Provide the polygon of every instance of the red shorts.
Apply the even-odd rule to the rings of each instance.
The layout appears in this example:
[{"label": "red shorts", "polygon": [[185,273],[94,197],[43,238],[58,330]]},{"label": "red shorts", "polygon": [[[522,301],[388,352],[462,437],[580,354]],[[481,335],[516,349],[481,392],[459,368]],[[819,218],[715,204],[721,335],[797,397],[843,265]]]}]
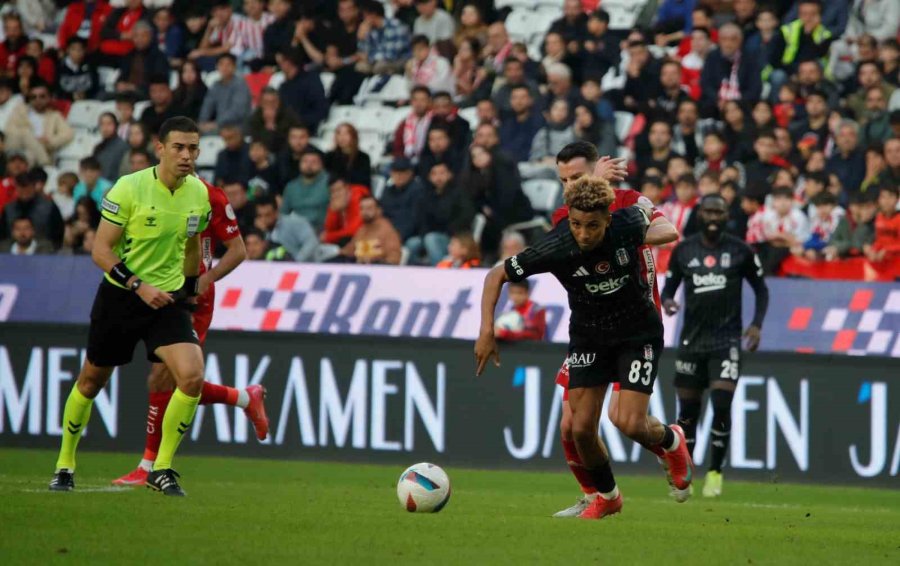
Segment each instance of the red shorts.
[{"label": "red shorts", "polygon": [[214,288],[211,287],[203,297],[198,298],[197,307],[193,313],[193,326],[200,344],[203,348],[206,339],[207,333],[210,327],[213,315],[215,294]]}]

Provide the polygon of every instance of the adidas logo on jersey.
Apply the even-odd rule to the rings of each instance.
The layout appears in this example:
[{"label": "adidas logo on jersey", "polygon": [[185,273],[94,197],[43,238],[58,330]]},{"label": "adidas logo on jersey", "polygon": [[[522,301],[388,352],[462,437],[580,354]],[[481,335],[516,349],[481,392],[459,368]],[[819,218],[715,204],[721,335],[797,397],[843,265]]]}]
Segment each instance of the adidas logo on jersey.
[{"label": "adidas logo on jersey", "polygon": [[690,268],[696,268],[700,266],[700,262],[699,262],[698,258],[695,257],[689,262],[687,267]]},{"label": "adidas logo on jersey", "polygon": [[586,283],[586,288],[590,293],[611,294],[621,289],[626,283],[630,276],[625,274],[624,277],[605,280],[598,284]]},{"label": "adidas logo on jersey", "polygon": [[727,281],[726,275],[710,273],[709,274],[703,275],[693,274],[694,293],[700,293],[721,290],[725,288]]},{"label": "adidas logo on jersey", "polygon": [[572,277],[582,277],[590,275],[590,274],[587,269],[586,269],[582,266],[580,266],[572,275]]}]

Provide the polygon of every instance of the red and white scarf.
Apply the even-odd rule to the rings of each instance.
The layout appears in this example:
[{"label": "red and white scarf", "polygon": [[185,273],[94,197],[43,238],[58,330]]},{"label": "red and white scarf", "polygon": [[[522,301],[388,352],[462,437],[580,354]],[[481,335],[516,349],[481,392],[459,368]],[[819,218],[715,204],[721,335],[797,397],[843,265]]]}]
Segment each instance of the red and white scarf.
[{"label": "red and white scarf", "polygon": [[412,111],[404,121],[403,126],[403,137],[404,155],[408,158],[413,158],[418,156],[421,152],[424,146],[427,134],[432,118],[432,112],[430,111],[423,117],[417,117]]},{"label": "red and white scarf", "polygon": [[740,100],[742,99],[738,75],[741,59],[741,55],[739,50],[734,56],[730,73],[728,77],[723,79],[719,88],[718,97],[719,101]]}]

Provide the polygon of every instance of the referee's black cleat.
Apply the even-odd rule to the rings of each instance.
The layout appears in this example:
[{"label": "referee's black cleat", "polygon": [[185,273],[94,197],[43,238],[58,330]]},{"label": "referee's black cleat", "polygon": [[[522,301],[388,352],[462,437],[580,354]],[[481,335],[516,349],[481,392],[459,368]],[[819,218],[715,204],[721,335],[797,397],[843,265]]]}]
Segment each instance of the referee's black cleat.
[{"label": "referee's black cleat", "polygon": [[147,476],[146,485],[149,488],[162,493],[167,496],[185,496],[186,494],[179,485],[177,480],[180,476],[174,469],[152,470]]},{"label": "referee's black cleat", "polygon": [[60,469],[59,471],[55,472],[52,480],[49,485],[49,491],[72,491],[75,489],[74,478],[74,473],[67,469]]}]

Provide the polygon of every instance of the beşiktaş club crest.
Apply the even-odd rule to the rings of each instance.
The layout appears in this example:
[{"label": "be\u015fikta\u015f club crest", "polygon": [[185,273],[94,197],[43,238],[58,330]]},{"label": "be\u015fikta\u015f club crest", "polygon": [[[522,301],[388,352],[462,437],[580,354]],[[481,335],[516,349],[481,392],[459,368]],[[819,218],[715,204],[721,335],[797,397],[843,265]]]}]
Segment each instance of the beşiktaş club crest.
[{"label": "be\u015fikta\u015f club crest", "polygon": [[730,253],[726,252],[725,252],[721,254],[720,259],[721,266],[726,269],[730,267],[731,262]]},{"label": "be\u015fikta\u015f club crest", "polygon": [[595,271],[600,274],[605,274],[609,272],[610,268],[610,264],[606,261],[602,261],[595,265]]},{"label": "be\u015fikta\u015f club crest", "polygon": [[739,351],[738,347],[734,346],[731,346],[729,352],[731,361],[739,361]]},{"label": "be\u015fikta\u015f club crest", "polygon": [[652,361],[654,358],[653,348],[651,344],[646,344],[644,347],[644,359],[647,361]]},{"label": "be\u015fikta\u015f club crest", "polygon": [[622,248],[618,248],[616,252],[616,261],[620,266],[624,266],[628,265],[629,261],[629,255],[626,249]]}]

